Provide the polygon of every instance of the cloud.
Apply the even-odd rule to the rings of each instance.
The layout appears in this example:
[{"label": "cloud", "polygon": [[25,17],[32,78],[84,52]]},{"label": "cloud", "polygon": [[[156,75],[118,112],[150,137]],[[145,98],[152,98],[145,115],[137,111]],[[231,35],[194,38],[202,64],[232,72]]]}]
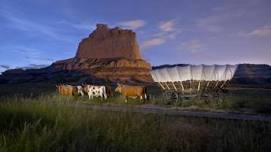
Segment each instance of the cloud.
[{"label": "cloud", "polygon": [[141,20],[137,19],[139,20],[133,20],[120,22],[119,25],[125,28],[135,30],[142,27],[146,24],[145,21]]},{"label": "cloud", "polygon": [[173,20],[170,20],[161,22],[160,23],[158,26],[160,31],[153,36],[158,37],[163,37],[165,39],[175,39],[179,34],[183,32],[181,28],[176,28],[176,22]]},{"label": "cloud", "polygon": [[46,64],[30,64],[30,65],[22,67],[17,67],[15,68],[25,69],[23,70],[32,69],[39,69],[44,68],[50,66]]},{"label": "cloud", "polygon": [[70,37],[69,36],[58,33],[60,32],[58,31],[63,29],[59,29],[53,26],[48,25],[41,23],[36,22],[38,21],[28,19],[20,16],[16,13],[12,12],[12,10],[8,11],[9,10],[2,10],[4,9],[0,10],[0,16],[4,17],[7,20],[6,24],[7,24],[9,28],[11,28],[25,32],[30,35],[41,35],[58,40],[69,42],[72,42]]},{"label": "cloud", "polygon": [[15,16],[10,16],[6,18],[11,22],[12,22],[12,27],[13,27],[20,30],[30,32],[37,32],[41,33],[50,37],[56,38],[57,36],[55,32],[53,32],[53,30],[49,27],[39,24],[36,23],[31,21],[20,18],[14,17]]},{"label": "cloud", "polygon": [[7,65],[0,65],[0,68],[7,69],[9,69],[11,67]]},{"label": "cloud", "polygon": [[211,32],[217,32],[222,30],[223,28],[224,27],[220,26],[220,24],[223,20],[225,17],[226,16],[222,16],[216,15],[218,16],[209,16],[205,18],[202,18],[197,21],[197,26]]},{"label": "cloud", "polygon": [[95,26],[91,25],[93,24],[85,23],[81,23],[79,24],[71,24],[71,26],[77,29],[82,30],[89,30],[87,31],[95,29]]},{"label": "cloud", "polygon": [[5,71],[9,69],[10,68],[3,67],[5,66],[0,65],[0,75]]},{"label": "cloud", "polygon": [[18,54],[18,56],[19,56],[28,62],[28,63],[33,64],[49,64],[53,61],[55,60],[53,58],[49,58],[45,56],[43,52],[37,49],[32,48],[28,47],[20,46],[19,47],[15,47],[10,50],[13,52],[15,53],[13,54]]},{"label": "cloud", "polygon": [[173,20],[167,20],[169,21],[164,21],[159,23],[158,26],[159,31],[153,34],[151,38],[143,42],[142,46],[143,50],[145,48],[149,48],[151,47],[160,45],[165,43],[170,39],[174,39],[183,31],[180,29],[175,28],[176,24],[177,23]]},{"label": "cloud", "polygon": [[236,22],[240,22],[244,21],[247,17],[251,18],[252,9],[248,12],[247,10],[250,9],[251,3],[250,5],[248,1],[247,4],[236,2],[238,3],[233,3],[227,4],[227,2],[224,6],[220,7],[216,7],[211,10],[211,14],[202,18],[197,19],[196,22],[196,26],[200,28],[201,29],[211,32],[218,32],[222,31],[227,28],[225,25],[229,25],[236,24]]},{"label": "cloud", "polygon": [[0,65],[0,75],[5,71],[11,69],[11,66],[7,65]]},{"label": "cloud", "polygon": [[69,22],[65,20],[62,20],[56,23],[63,25],[68,26],[69,26],[78,30],[88,30],[86,31],[94,30],[96,26],[94,26],[96,25],[90,22],[81,22],[79,23]]},{"label": "cloud", "polygon": [[175,21],[171,20],[167,21],[165,21],[160,23],[159,27],[162,31],[167,32],[173,31],[175,28]]},{"label": "cloud", "polygon": [[31,64],[27,66],[21,66],[23,67],[18,66],[12,67],[13,66],[4,65],[0,65],[0,75],[7,70],[14,69],[25,69],[23,70],[32,69],[39,69],[44,68],[50,66],[47,64]]},{"label": "cloud", "polygon": [[166,42],[166,40],[162,38],[154,38],[147,40],[143,42],[142,47],[142,48],[146,48],[154,46],[157,46],[162,44]]},{"label": "cloud", "polygon": [[204,45],[198,40],[190,40],[192,41],[188,41],[181,44],[180,50],[183,50],[188,51],[192,53],[196,53],[201,51],[204,47]]},{"label": "cloud", "polygon": [[254,29],[254,30],[250,32],[245,34],[245,35],[250,36],[252,36],[255,37],[253,36],[258,37],[266,37],[271,36],[271,26],[264,26],[260,27],[256,29]]},{"label": "cloud", "polygon": [[177,29],[174,31],[168,32],[164,32],[164,31],[156,33],[151,36],[155,37],[159,37],[165,39],[175,39],[178,35],[182,33],[182,30],[180,29],[177,30]]}]

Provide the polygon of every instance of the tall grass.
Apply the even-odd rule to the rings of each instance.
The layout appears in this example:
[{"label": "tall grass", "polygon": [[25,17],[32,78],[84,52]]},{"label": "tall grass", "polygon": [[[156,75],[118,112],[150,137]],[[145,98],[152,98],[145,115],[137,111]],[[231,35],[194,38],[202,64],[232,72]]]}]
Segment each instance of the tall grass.
[{"label": "tall grass", "polygon": [[74,102],[74,98],[54,96],[42,96],[36,99],[26,98],[18,98],[14,102],[12,98],[1,99],[4,100],[0,104],[0,151],[14,152],[33,151],[98,151],[138,151],[142,152],[147,151],[206,151],[254,151],[271,151],[271,124],[262,122],[213,120],[209,119],[189,118],[185,118],[162,115],[133,113],[131,112],[120,112],[93,110],[71,106],[71,102],[75,105],[80,103]]},{"label": "tall grass", "polygon": [[[198,98],[184,99],[177,102],[172,102],[166,101],[162,95],[162,91],[157,87],[148,87],[148,94],[151,99],[143,103],[138,100],[129,99],[128,103],[133,105],[142,104],[154,104],[162,106],[166,106],[189,107],[200,109],[217,109],[222,110],[246,112],[259,113],[264,113],[271,114],[271,89],[263,89],[259,88],[249,89],[231,89],[228,93],[224,94],[219,98]],[[122,104],[126,104],[123,97],[116,95],[114,97],[110,97],[107,101],[101,101],[100,99],[90,100],[86,97],[76,97],[72,98],[64,97],[61,98],[54,95],[57,94],[55,84],[33,83],[27,83],[23,84],[16,84],[0,85],[0,100],[5,101],[9,100],[14,101],[20,100],[21,98],[25,98],[40,99],[41,96],[45,98],[54,96],[54,100],[61,100],[78,101],[90,104],[102,104],[107,103]]]}]

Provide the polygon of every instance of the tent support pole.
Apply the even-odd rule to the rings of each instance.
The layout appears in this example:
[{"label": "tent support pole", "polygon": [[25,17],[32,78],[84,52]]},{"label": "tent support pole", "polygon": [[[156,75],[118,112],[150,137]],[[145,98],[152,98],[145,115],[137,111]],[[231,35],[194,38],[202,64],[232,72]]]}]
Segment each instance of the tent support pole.
[{"label": "tent support pole", "polygon": [[225,84],[226,84],[228,80],[224,81],[224,83],[219,87],[223,88]]},{"label": "tent support pole", "polygon": [[169,86],[168,85],[166,81],[165,83],[166,87],[170,90]]},{"label": "tent support pole", "polygon": [[184,87],[182,81],[180,81],[181,87],[182,87],[182,91],[184,91]]},{"label": "tent support pole", "polygon": [[201,84],[201,81],[199,81],[197,91],[199,92]]},{"label": "tent support pole", "polygon": [[192,80],[190,80],[190,94],[192,94]]},{"label": "tent support pole", "polygon": [[177,91],[177,89],[174,83],[175,82],[172,82],[173,88],[174,86],[175,91]]},{"label": "tent support pole", "polygon": [[217,81],[214,88],[216,88],[219,82],[220,81]]},{"label": "tent support pole", "polygon": [[165,88],[162,84],[161,82],[158,82],[160,86],[161,86],[164,91],[165,89]]},{"label": "tent support pole", "polygon": [[184,95],[184,85],[183,87],[182,81],[177,81],[180,83],[182,92]]},{"label": "tent support pole", "polygon": [[[203,85],[203,91],[204,93],[207,89],[206,90],[207,86],[206,81],[204,79],[205,84],[204,82],[205,85]],[[207,83],[208,83],[208,82],[207,81]]]}]

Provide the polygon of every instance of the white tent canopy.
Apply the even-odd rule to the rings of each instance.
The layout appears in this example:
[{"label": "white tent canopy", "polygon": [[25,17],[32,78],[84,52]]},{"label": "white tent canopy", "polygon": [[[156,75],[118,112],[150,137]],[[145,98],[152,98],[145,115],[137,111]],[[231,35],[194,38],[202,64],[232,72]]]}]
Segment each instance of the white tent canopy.
[{"label": "white tent canopy", "polygon": [[207,81],[211,81],[214,80],[214,72],[215,66],[213,65],[204,65],[203,68],[202,79]]},{"label": "white tent canopy", "polygon": [[233,77],[237,68],[237,65],[227,65],[227,67],[225,71],[225,79],[227,80],[231,80]]},{"label": "white tent canopy", "polygon": [[189,66],[191,67],[191,80],[202,80],[202,75],[203,65],[193,65]]},{"label": "white tent canopy", "polygon": [[172,81],[170,76],[168,72],[168,69],[166,68],[164,68],[160,70],[157,72],[161,75],[160,80],[161,82],[165,82],[170,81],[171,82]]},{"label": "white tent canopy", "polygon": [[172,67],[174,68],[167,68],[168,72],[170,77],[173,82],[175,81],[179,81],[180,79],[180,78],[177,67]]},{"label": "white tent canopy", "polygon": [[151,73],[152,77],[155,82],[166,82],[185,81],[189,80],[206,81],[224,81],[231,80],[237,68],[237,65],[185,65],[187,66],[182,66],[166,67],[158,69],[152,70]]},{"label": "white tent canopy", "polygon": [[191,70],[190,66],[179,66],[177,67],[176,67],[178,71],[179,75],[179,81],[186,81],[191,79]]},{"label": "white tent canopy", "polygon": [[225,77],[226,65],[215,65],[214,78],[213,80],[216,81],[222,81],[226,80]]}]

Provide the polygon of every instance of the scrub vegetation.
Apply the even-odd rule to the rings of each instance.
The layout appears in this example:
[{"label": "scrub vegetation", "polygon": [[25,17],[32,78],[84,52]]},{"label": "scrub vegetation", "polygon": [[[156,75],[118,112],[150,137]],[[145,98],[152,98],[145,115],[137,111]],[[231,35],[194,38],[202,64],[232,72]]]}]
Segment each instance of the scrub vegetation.
[{"label": "scrub vegetation", "polygon": [[[13,86],[1,86],[0,109],[0,151],[10,151],[14,152],[19,151],[81,151],[185,151],[244,151],[248,152],[267,151],[271,150],[271,122],[224,120],[201,118],[177,117],[163,114],[151,114],[127,112],[119,112],[99,110],[94,110],[77,106],[83,103],[94,104],[102,104],[108,102],[118,104],[125,104],[123,98],[116,96],[106,101],[101,102],[98,98],[90,101],[86,98],[78,97],[61,97],[55,93],[55,89],[53,85],[45,87],[41,84],[31,87],[27,84],[21,84],[21,86],[17,86],[15,90]],[[228,99],[234,100],[245,104],[238,107],[252,106],[263,99],[265,103],[268,101],[265,96],[269,96],[268,92],[263,92],[259,97],[254,94],[248,94],[255,97],[247,97],[242,91],[247,91],[246,89],[239,92],[236,92],[237,96],[233,93],[229,95]],[[197,105],[200,107],[206,106],[204,102],[186,103],[189,101],[184,101],[179,106]],[[156,103],[165,106],[158,101],[158,96],[156,101],[151,100],[146,103]],[[137,100],[132,100],[127,104],[139,104]],[[11,95],[6,95],[11,91],[13,91]],[[220,108],[218,105],[213,107]],[[3,95],[6,90],[7,94]],[[261,91],[255,93],[260,94]],[[18,91],[15,94],[14,90]]]}]

